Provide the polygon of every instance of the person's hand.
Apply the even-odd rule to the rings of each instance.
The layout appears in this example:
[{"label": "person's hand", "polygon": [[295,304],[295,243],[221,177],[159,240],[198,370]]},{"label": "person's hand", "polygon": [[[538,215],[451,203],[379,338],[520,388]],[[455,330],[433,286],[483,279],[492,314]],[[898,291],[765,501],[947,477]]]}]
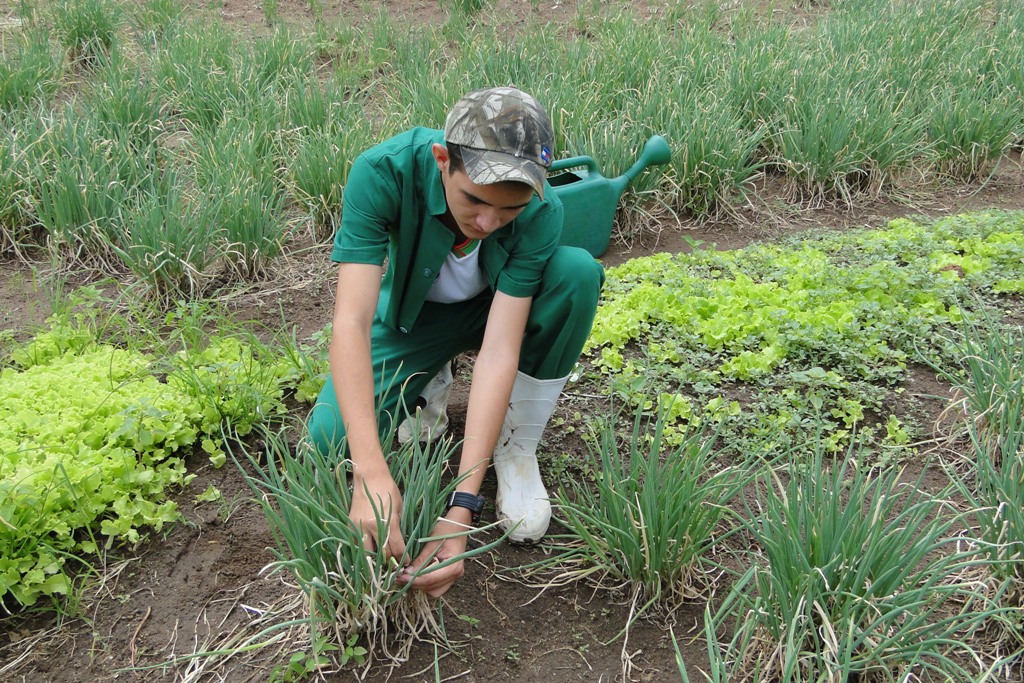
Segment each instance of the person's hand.
[{"label": "person's hand", "polygon": [[[405,553],[406,545],[400,529],[400,522],[403,502],[400,491],[389,473],[384,473],[373,476],[354,477],[352,501],[349,513],[350,519],[363,533],[363,546],[368,551],[373,551],[380,547],[384,548],[385,559],[395,558],[400,560]],[[379,521],[385,521],[386,538],[378,538],[380,525]]]},{"label": "person's hand", "polygon": [[460,560],[442,568],[432,569],[433,565],[438,565],[465,552],[468,538],[467,532],[470,528],[469,512],[461,508],[453,508],[446,518],[441,518],[433,529],[431,537],[452,536],[453,537],[428,543],[419,555],[396,579],[402,584],[411,583],[413,588],[423,591],[432,598],[440,598],[465,572],[464,561]]}]

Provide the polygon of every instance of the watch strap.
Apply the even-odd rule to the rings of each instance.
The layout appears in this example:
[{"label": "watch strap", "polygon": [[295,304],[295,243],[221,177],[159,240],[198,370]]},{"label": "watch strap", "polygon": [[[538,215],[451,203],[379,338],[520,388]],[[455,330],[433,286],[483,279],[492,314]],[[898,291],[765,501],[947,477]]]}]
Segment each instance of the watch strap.
[{"label": "watch strap", "polygon": [[485,500],[483,497],[463,492],[456,491],[451,494],[448,500],[446,509],[446,513],[453,507],[461,507],[471,511],[471,520],[473,524],[479,523]]}]

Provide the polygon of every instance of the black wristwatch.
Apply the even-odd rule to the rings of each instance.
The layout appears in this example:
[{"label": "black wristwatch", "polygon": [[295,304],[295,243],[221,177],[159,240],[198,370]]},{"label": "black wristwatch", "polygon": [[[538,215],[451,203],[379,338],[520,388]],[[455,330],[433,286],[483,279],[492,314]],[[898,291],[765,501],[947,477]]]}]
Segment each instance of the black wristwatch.
[{"label": "black wristwatch", "polygon": [[471,520],[473,524],[478,524],[480,520],[481,515],[485,502],[485,497],[462,492],[454,491],[448,499],[445,514],[453,507],[461,507],[467,509],[471,512]]}]

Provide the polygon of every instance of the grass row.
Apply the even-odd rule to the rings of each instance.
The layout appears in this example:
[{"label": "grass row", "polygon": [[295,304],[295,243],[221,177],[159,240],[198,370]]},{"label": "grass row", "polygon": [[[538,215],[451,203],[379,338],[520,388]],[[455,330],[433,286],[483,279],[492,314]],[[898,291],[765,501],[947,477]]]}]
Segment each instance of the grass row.
[{"label": "grass row", "polygon": [[84,258],[125,269],[161,293],[197,294],[217,280],[259,277],[301,228],[325,240],[337,223],[348,168],[356,154],[378,140],[412,125],[441,126],[450,104],[469,88],[511,82],[537,95],[553,113],[560,155],[593,155],[611,176],[627,168],[650,133],[664,134],[675,151],[665,175],[641,177],[619,228],[642,224],[651,203],[696,216],[723,209],[745,194],[758,173],[780,173],[794,202],[851,201],[859,194],[883,192],[899,184],[907,170],[969,182],[984,176],[996,160],[1024,140],[1024,115],[1017,104],[1024,93],[1024,12],[1019,4],[969,0],[920,0],[911,10],[891,0],[839,1],[812,26],[800,28],[744,8],[726,12],[716,3],[678,4],[648,22],[621,8],[582,4],[575,19],[562,28],[544,25],[540,16],[513,30],[486,6],[468,12],[454,5],[441,26],[399,27],[384,12],[358,26],[318,21],[299,29],[276,22],[259,41],[246,41],[206,16],[191,17],[169,0],[127,5],[113,0],[66,0],[19,4],[20,27],[4,29],[0,75],[0,250],[13,253],[45,245],[64,259]]}]

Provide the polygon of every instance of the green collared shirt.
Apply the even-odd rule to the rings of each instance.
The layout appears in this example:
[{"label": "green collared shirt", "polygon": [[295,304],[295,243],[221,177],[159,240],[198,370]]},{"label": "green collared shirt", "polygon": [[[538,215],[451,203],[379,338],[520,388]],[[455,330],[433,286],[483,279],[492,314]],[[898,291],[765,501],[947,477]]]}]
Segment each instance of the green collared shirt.
[{"label": "green collared shirt", "polygon": [[[434,143],[445,144],[443,131],[418,127],[378,144],[355,159],[344,191],[342,221],[335,237],[332,261],[381,265],[387,263],[377,315],[388,326],[404,332],[413,330],[426,296],[455,241],[455,234],[440,222],[447,209],[441,176],[431,150]],[[559,241],[563,217],[562,203],[548,185],[544,201],[535,195],[528,206],[511,222],[481,242],[480,263],[491,290],[517,297],[533,296],[539,287],[542,272]]]}]

